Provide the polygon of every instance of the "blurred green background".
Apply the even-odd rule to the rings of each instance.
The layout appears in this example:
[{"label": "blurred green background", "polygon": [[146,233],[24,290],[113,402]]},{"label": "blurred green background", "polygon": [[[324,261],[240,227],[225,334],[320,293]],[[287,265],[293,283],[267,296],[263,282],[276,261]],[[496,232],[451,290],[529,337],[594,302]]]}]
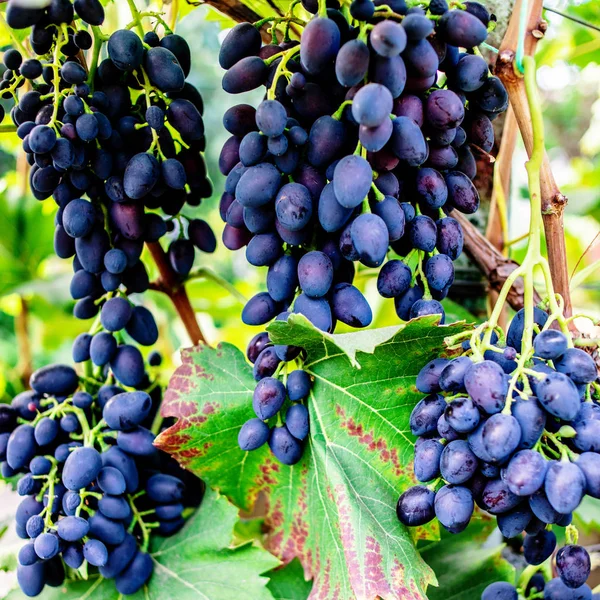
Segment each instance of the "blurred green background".
[{"label": "blurred green background", "polygon": [[[68,287],[72,265],[53,256],[53,222],[56,206],[51,200],[41,203],[28,194],[17,135],[0,135],[0,400],[7,401],[23,388],[23,382],[30,370],[53,361],[69,362],[72,337],[88,328],[90,323],[74,320]],[[543,99],[548,147],[558,184],[569,199],[565,222],[570,271],[587,267],[600,259],[600,243],[593,244],[600,229],[600,33],[547,12],[550,29],[538,49],[539,81]],[[220,122],[227,107],[239,102],[257,103],[261,94],[228,97],[220,87],[221,72],[216,59],[220,40],[229,24],[204,5],[188,12],[177,24],[177,32],[185,36],[192,48],[194,63],[190,79],[204,95],[208,150],[205,157],[215,190],[214,196],[196,209],[186,208],[184,213],[208,220],[220,238],[222,227],[217,208],[224,181],[217,167],[218,155],[227,135]],[[211,343],[226,340],[243,348],[256,330],[240,323],[241,300],[209,277],[190,282],[188,290],[204,332]],[[233,284],[242,296],[249,297],[264,287],[265,271],[246,264],[243,250],[233,253],[220,246],[215,255],[197,255],[196,267],[206,267]],[[159,348],[167,358],[166,377],[178,360],[178,348],[190,343],[167,298],[156,292],[145,293],[144,302],[154,311],[162,332]],[[517,239],[526,232],[528,220],[524,150],[519,140],[513,159],[513,176],[510,203],[510,239]],[[376,313],[375,326],[397,323],[392,301],[378,298],[373,275],[368,270],[359,273],[358,284],[365,291]],[[575,307],[600,317],[600,289],[593,274],[574,293]],[[596,0],[584,2],[550,2],[546,4],[600,26],[600,3]],[[106,29],[115,29],[128,20],[124,1],[108,5]],[[472,318],[460,305],[449,300],[447,310],[452,318]],[[516,260],[523,256],[524,244],[514,243],[509,250]],[[0,35],[0,51],[8,48],[8,39],[4,33]],[[581,322],[582,328],[589,332],[589,324]]]}]

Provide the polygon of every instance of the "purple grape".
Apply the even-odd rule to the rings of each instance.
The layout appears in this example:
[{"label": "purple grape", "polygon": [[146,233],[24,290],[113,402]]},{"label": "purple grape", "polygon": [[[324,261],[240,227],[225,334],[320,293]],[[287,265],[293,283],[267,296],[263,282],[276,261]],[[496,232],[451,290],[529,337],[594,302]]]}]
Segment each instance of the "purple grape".
[{"label": "purple grape", "polygon": [[559,461],[561,462],[553,462],[549,467],[546,475],[544,487],[548,500],[554,509],[563,515],[574,511],[580,504],[585,492],[586,484],[586,480],[584,475],[580,468],[574,463]]},{"label": "purple grape", "polygon": [[592,590],[586,583],[579,588],[573,589],[570,588],[558,577],[546,583],[544,590],[544,600],[592,600]]},{"label": "purple grape", "polygon": [[417,486],[409,489],[402,494],[399,499],[397,504],[396,511],[398,518],[404,525],[413,527],[423,525],[431,521],[435,516],[434,505],[435,493],[424,486]]},{"label": "purple grape", "polygon": [[334,317],[338,320],[352,327],[359,328],[366,327],[371,324],[373,316],[372,311],[366,299],[360,291],[355,287],[348,283],[340,283],[334,286],[331,298],[331,309]]},{"label": "purple grape", "polygon": [[536,356],[548,360],[554,360],[566,353],[568,345],[566,336],[561,332],[552,329],[548,329],[537,335],[534,341],[534,348]]},{"label": "purple grape", "polygon": [[301,404],[294,404],[287,409],[285,420],[285,424],[288,430],[296,439],[303,440],[308,436],[309,430],[309,416],[307,408]]},{"label": "purple grape", "polygon": [[416,382],[416,386],[419,391],[426,394],[431,394],[440,391],[439,380],[442,372],[448,364],[448,359],[438,358],[429,362],[422,368],[417,376]]},{"label": "purple grape", "polygon": [[531,521],[533,517],[531,510],[526,506],[521,505],[514,509],[505,513],[499,514],[497,517],[497,524],[503,536],[510,539],[518,536],[524,531]]},{"label": "purple grape", "polygon": [[282,407],[286,397],[286,390],[284,385],[278,380],[271,377],[266,377],[259,381],[253,393],[253,407],[256,415],[262,420],[267,420],[276,415]]},{"label": "purple grape", "polygon": [[480,419],[480,414],[476,406],[469,397],[461,397],[450,402],[446,408],[445,413],[445,417],[448,424],[456,431],[460,433],[468,433],[472,431],[478,426]]},{"label": "purple grape", "polygon": [[444,449],[441,456],[440,465],[440,469],[443,479],[451,484],[460,484],[464,483],[470,479],[476,471],[478,464],[477,458],[470,449],[468,443],[464,440],[457,440],[449,443]]},{"label": "purple grape", "polygon": [[503,478],[512,492],[519,496],[530,496],[540,489],[543,485],[549,463],[537,452],[527,449],[515,453],[505,470]]},{"label": "purple grape", "polygon": [[522,502],[522,498],[512,493],[506,484],[502,479],[491,479],[486,484],[483,490],[481,498],[481,505],[485,510],[494,515],[505,513],[512,510]]},{"label": "purple grape", "polygon": [[302,457],[302,447],[299,441],[291,435],[285,425],[280,427],[276,426],[271,430],[271,434],[268,441],[271,451],[276,458],[285,465],[293,465],[300,461]]},{"label": "purple grape", "polygon": [[436,517],[445,528],[452,533],[459,533],[467,527],[474,509],[474,504],[472,495],[469,489],[461,486],[446,485],[439,490],[436,495],[434,505]]},{"label": "purple grape", "polygon": [[584,585],[589,577],[591,569],[591,564],[590,557],[586,549],[577,545],[568,545],[559,549],[556,558],[556,565],[558,573],[562,581],[568,588],[575,589]]},{"label": "purple grape", "polygon": [[446,42],[452,45],[467,48],[471,48],[479,45],[487,39],[487,28],[477,17],[466,11],[462,10],[451,10],[443,14],[438,24],[438,29],[439,33]]},{"label": "purple grape", "polygon": [[432,480],[439,476],[440,472],[440,460],[445,447],[435,439],[424,439],[423,442],[415,446],[414,463],[413,467],[415,476],[418,481],[427,482]]},{"label": "purple grape", "polygon": [[539,565],[552,555],[556,546],[556,535],[551,531],[543,530],[534,535],[526,535],[523,543],[524,557],[528,564],[535,565]]},{"label": "purple grape", "polygon": [[268,425],[258,418],[253,418],[246,422],[242,427],[238,435],[238,444],[243,451],[252,451],[264,445],[268,440],[270,432]]},{"label": "purple grape", "polygon": [[436,429],[438,420],[443,414],[446,408],[446,402],[443,397],[438,394],[432,394],[419,401],[412,411],[409,422],[411,431],[415,436],[421,436],[434,433]]},{"label": "purple grape", "polygon": [[302,34],[300,57],[302,65],[307,72],[312,75],[316,75],[320,73],[327,67],[334,62],[336,56],[340,49],[341,41],[340,31],[336,23],[332,19],[317,17],[311,20],[305,28]]},{"label": "purple grape", "polygon": [[518,600],[518,592],[514,585],[507,582],[494,582],[486,587],[481,597],[481,600]]},{"label": "purple grape", "polygon": [[466,390],[476,405],[489,414],[494,414],[500,412],[504,406],[508,387],[504,373],[501,368],[496,363],[486,360],[482,362],[474,364],[469,368],[465,375],[464,381]]}]

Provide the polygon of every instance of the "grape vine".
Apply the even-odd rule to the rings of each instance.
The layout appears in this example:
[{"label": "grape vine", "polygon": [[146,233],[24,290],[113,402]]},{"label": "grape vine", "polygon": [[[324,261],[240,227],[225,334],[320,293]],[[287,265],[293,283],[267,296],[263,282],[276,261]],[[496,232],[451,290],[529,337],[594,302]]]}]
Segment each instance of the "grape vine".
[{"label": "grape vine", "polygon": [[[189,214],[215,192],[203,157],[207,146],[203,96],[188,80],[192,64],[190,44],[174,31],[181,2],[173,0],[165,14],[131,0],[118,4],[128,14],[120,29],[108,31],[103,0],[6,0],[0,18],[13,46],[4,51],[0,96],[12,109],[0,108],[0,133],[15,133],[32,197],[55,202],[54,252],[74,266],[70,286],[74,317],[90,324],[71,344],[72,364],[48,364],[32,372],[28,389],[0,406],[0,474],[22,498],[16,513],[16,534],[25,541],[18,553],[16,578],[25,596],[48,594],[53,586],[78,595],[82,583],[94,582],[84,594],[155,595],[155,567],[180,585],[171,595],[229,598],[236,590],[224,581],[237,571],[247,598],[309,597],[372,598],[439,597],[448,589],[430,590],[436,580],[484,600],[591,600],[595,557],[579,539],[577,511],[600,496],[600,383],[597,364],[587,351],[596,341],[579,339],[572,312],[562,222],[565,198],[557,191],[546,152],[533,49],[544,32],[541,0],[520,2],[499,51],[488,44],[497,19],[482,3],[466,0],[274,0],[260,15],[241,3],[205,1],[240,22],[224,36],[218,55],[224,93],[234,96],[261,89],[262,101],[234,105],[222,116],[227,138],[217,160],[224,187],[219,204],[223,245],[265,271],[265,287],[249,299],[207,266],[195,267],[196,252],[215,253],[218,240],[208,223]],[[478,161],[494,162],[495,133],[510,101],[525,143],[531,215],[522,264],[501,255],[467,219],[479,211]],[[186,291],[187,282],[207,276],[243,302],[242,323],[259,328],[242,352],[228,343],[209,348]],[[464,251],[476,261],[498,295],[484,323],[445,323],[456,263]],[[157,323],[142,295],[150,289],[169,296],[191,341],[165,393]],[[486,550],[449,574],[438,569],[443,548],[472,548],[496,526],[507,547]],[[400,325],[364,333],[376,320],[378,306],[392,300]],[[202,572],[218,552],[241,555],[221,577]],[[205,490],[212,511],[191,529]],[[221,526],[209,545],[204,538],[208,519]],[[188,582],[172,564],[195,562]],[[501,326],[506,303],[519,310],[506,327]],[[580,280],[598,268],[592,264],[579,274]],[[489,51],[497,53],[495,68],[487,62]],[[159,276],[150,282],[150,259]]]},{"label": "grape vine", "polygon": [[[266,98],[256,109],[244,103],[233,107],[224,116],[224,126],[232,135],[221,152],[220,168],[227,178],[220,208],[225,224],[223,243],[233,251],[246,246],[246,258],[253,266],[268,266],[267,290],[248,300],[241,318],[248,325],[263,325],[275,318],[284,320],[291,311],[305,316],[318,328],[332,333],[338,322],[361,329],[371,324],[373,316],[368,301],[353,284],[357,263],[378,272],[377,287],[381,297],[394,299],[397,316],[403,320],[430,314],[445,315],[440,300],[446,297],[454,278],[454,262],[463,251],[463,231],[452,210],[472,215],[479,208],[479,196],[472,182],[477,170],[473,152],[485,155],[491,151],[495,140],[491,121],[507,108],[508,96],[500,80],[490,75],[487,63],[475,48],[486,41],[491,16],[476,2],[451,10],[446,2],[385,4],[359,0],[341,8],[328,8],[327,2],[302,2],[303,8],[316,15],[306,24],[295,17],[296,2],[291,3],[286,16],[237,25],[223,42],[220,53],[224,91],[235,94],[266,86]],[[286,390],[278,377],[303,364],[301,348],[269,346],[267,334],[257,334],[247,349],[258,383],[254,397],[255,418],[239,433],[242,450],[253,450],[268,442],[275,456],[288,465],[301,458],[301,442],[280,419],[270,428],[263,422],[275,418],[286,402]],[[258,29],[267,22],[273,35],[280,28],[283,42],[263,45]],[[303,28],[300,43],[289,38],[290,23]],[[292,404],[289,410],[305,413],[302,405]]]},{"label": "grape vine", "polygon": [[[417,379],[417,389],[428,395],[415,406],[410,419],[411,432],[419,437],[415,446],[414,469],[417,480],[426,483],[403,492],[396,507],[399,520],[407,526],[423,525],[435,518],[451,533],[461,533],[468,525],[476,505],[496,517],[499,528],[505,538],[515,538],[525,531],[522,550],[529,567],[524,570],[516,586],[504,581],[490,584],[483,593],[482,600],[542,597],[554,600],[573,597],[591,598],[592,592],[587,582],[592,567],[588,552],[577,544],[578,531],[570,522],[585,495],[600,498],[600,420],[597,366],[589,354],[575,347],[560,296],[556,296],[547,260],[541,253],[542,219],[540,173],[544,150],[544,127],[536,90],[534,58],[524,58],[525,84],[534,133],[532,154],[527,164],[531,210],[527,252],[522,264],[507,280],[489,319],[469,334],[469,340],[448,339],[450,348],[457,344],[465,352],[455,359],[435,359],[424,367]],[[513,280],[522,276],[525,288],[525,305],[512,321],[505,335],[498,325],[498,318]],[[556,553],[557,577],[546,582],[549,570],[545,568],[557,548],[557,539],[551,525],[566,527],[567,544]],[[546,298],[536,307],[533,296],[534,268],[542,269],[546,285]]]},{"label": "grape vine", "polygon": [[[182,527],[189,509],[199,505],[203,485],[153,445],[155,437],[166,425],[160,415],[162,388],[157,369],[163,360],[156,351],[144,356],[139,348],[154,346],[159,331],[151,311],[131,298],[151,288],[142,252],[146,243],[162,277],[154,286],[171,295],[194,342],[203,340],[183,284],[193,267],[196,249],[214,253],[217,239],[205,221],[184,216],[184,205],[197,206],[213,192],[202,154],[205,146],[202,97],[186,80],[191,66],[191,53],[186,41],[172,31],[159,13],[138,11],[134,2],[128,1],[133,21],[109,35],[103,33],[104,9],[98,0],[54,0],[42,8],[29,8],[10,0],[5,15],[9,31],[31,27],[29,42],[34,56],[12,35],[16,47],[4,53],[5,70],[0,89],[3,98],[15,100],[10,115],[31,168],[29,181],[33,195],[40,201],[52,196],[58,206],[54,243],[57,256],[74,261],[70,287],[76,319],[94,320],[88,332],[80,334],[72,345],[72,357],[80,372],[67,365],[48,365],[32,373],[30,390],[16,396],[10,406],[2,406],[1,476],[18,476],[17,492],[24,498],[17,512],[17,534],[29,542],[20,550],[17,577],[25,595],[37,596],[47,585],[60,585],[70,569],[84,576],[94,567],[103,578],[114,579],[117,591],[128,596],[143,588],[154,569],[148,550],[152,533],[169,537]],[[158,241],[167,236],[170,240],[166,254]],[[84,52],[91,54],[88,70]]]}]

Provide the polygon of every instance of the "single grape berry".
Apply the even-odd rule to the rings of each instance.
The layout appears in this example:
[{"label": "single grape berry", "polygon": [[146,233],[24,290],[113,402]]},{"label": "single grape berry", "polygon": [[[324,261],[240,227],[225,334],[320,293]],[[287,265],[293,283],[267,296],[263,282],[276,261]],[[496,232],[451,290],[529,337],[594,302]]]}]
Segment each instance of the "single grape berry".
[{"label": "single grape berry", "polygon": [[573,589],[583,586],[586,582],[590,574],[591,566],[590,557],[586,549],[577,545],[568,545],[559,549],[556,558],[556,565],[558,573],[561,579],[566,586]]}]

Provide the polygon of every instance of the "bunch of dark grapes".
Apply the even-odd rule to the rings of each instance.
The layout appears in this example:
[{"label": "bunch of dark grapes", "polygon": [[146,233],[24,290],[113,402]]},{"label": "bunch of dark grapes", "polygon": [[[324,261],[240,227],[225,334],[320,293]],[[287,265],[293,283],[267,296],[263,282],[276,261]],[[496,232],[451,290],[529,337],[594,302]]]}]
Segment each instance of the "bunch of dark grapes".
[{"label": "bunch of dark grapes", "polygon": [[27,541],[18,554],[17,579],[26,596],[38,596],[46,585],[60,586],[65,578],[65,569],[96,568],[102,577],[113,579],[120,594],[134,594],[146,583],[153,570],[153,563],[147,551],[151,533],[169,537],[183,526],[185,507],[197,506],[202,496],[201,482],[181,469],[174,460],[154,447],[157,409],[160,403],[160,388],[145,381],[149,393],[141,389],[126,391],[106,379],[103,383],[79,377],[72,367],[58,364],[45,367],[33,373],[30,382],[31,390],[17,395],[10,405],[2,405],[0,412],[0,468],[3,477],[19,477],[16,490],[23,499],[16,512],[17,535]]},{"label": "bunch of dark grapes", "polygon": [[[202,98],[196,88],[185,81],[191,66],[190,48],[183,38],[170,32],[161,39],[154,30],[147,32],[142,40],[133,30],[117,30],[105,40],[97,26],[103,22],[104,12],[99,0],[52,0],[45,9],[28,9],[13,0],[8,5],[6,20],[13,29],[32,25],[30,45],[39,58],[25,59],[15,48],[4,53],[5,70],[0,88],[1,97],[16,100],[11,115],[31,167],[30,182],[33,195],[41,201],[51,196],[57,202],[55,252],[61,259],[73,258],[72,296],[77,302],[73,312],[80,320],[94,317],[108,299],[129,294],[144,292],[149,286],[147,270],[140,258],[145,243],[155,243],[171,231],[167,256],[175,272],[182,278],[188,275],[194,263],[195,248],[213,253],[217,244],[211,228],[204,220],[183,218],[179,215],[185,205],[196,206],[213,192],[202,154],[205,145]],[[127,331],[141,344],[150,344],[156,328],[150,313],[135,308]],[[85,23],[93,26],[96,43],[89,74],[80,58],[82,52],[91,48],[93,41]],[[99,50],[105,42],[108,57],[97,64]]]},{"label": "bunch of dark grapes", "polygon": [[[30,391],[22,393],[0,411],[0,455],[2,477],[18,477],[17,492],[25,497],[16,514],[18,536],[31,540],[19,551],[18,580],[25,595],[37,596],[46,585],[61,586],[67,569],[97,568],[101,576],[114,579],[118,592],[132,595],[144,585],[154,568],[148,552],[151,533],[170,536],[184,524],[184,508],[199,505],[202,484],[152,445],[162,423],[157,415],[162,390],[151,370],[162,362],[158,352],[148,354],[149,371],[137,345],[152,346],[159,336],[151,311],[132,302],[129,294],[147,291],[150,281],[141,257],[144,243],[155,243],[172,231],[167,257],[175,273],[183,279],[191,272],[196,248],[213,253],[217,242],[207,222],[179,215],[185,204],[196,206],[212,193],[202,154],[205,145],[201,95],[186,80],[192,60],[186,40],[168,31],[162,38],[153,30],[141,38],[128,28],[105,37],[99,29],[105,14],[98,0],[50,0],[44,8],[28,8],[13,0],[7,5],[6,20],[12,28],[32,27],[30,43],[38,58],[26,59],[14,48],[3,55],[6,69],[0,87],[2,97],[16,100],[11,115],[31,167],[30,188],[39,201],[52,196],[57,204],[55,250],[60,259],[74,257],[71,287],[75,316],[82,320],[97,317],[89,332],[76,337],[72,350],[74,362],[82,365],[83,377],[67,365],[48,365],[32,375]],[[94,44],[86,25],[92,25],[95,43],[89,74],[79,56]],[[108,57],[98,64],[99,52],[105,42]]]},{"label": "bunch of dark grapes", "polygon": [[[424,525],[435,518],[450,532],[459,533],[467,527],[476,505],[497,518],[498,527],[505,539],[520,537],[525,532],[522,545],[525,560],[531,565],[540,565],[553,555],[557,541],[551,525],[567,527],[585,495],[600,499],[600,404],[594,390],[598,376],[596,364],[589,354],[569,345],[568,337],[560,331],[545,328],[549,314],[535,307],[534,320],[541,332],[533,339],[533,359],[521,378],[514,378],[524,330],[524,311],[516,314],[503,341],[494,333],[491,347],[478,360],[469,354],[470,342],[463,344],[468,353],[453,359],[438,358],[427,364],[418,375],[416,384],[419,391],[427,395],[415,406],[410,419],[411,432],[418,437],[415,445],[414,470],[416,478],[425,484],[411,488],[401,495],[397,507],[398,519],[407,526]],[[560,549],[555,558],[559,577],[546,584],[544,598],[555,600],[570,598],[591,598],[591,591],[586,582],[590,572],[590,559],[585,548],[572,544]],[[517,589],[508,583],[493,583],[483,594],[482,599],[517,600]]]},{"label": "bunch of dark grapes", "polygon": [[[373,317],[368,301],[353,284],[356,263],[379,270],[377,286],[381,296],[394,299],[397,315],[404,320],[429,314],[445,315],[440,301],[447,295],[454,278],[454,262],[463,250],[463,231],[451,211],[472,214],[479,208],[479,195],[471,180],[477,175],[474,153],[490,153],[494,143],[492,120],[508,107],[507,92],[475,49],[487,39],[490,16],[481,4],[467,1],[465,10],[451,10],[443,0],[409,8],[403,0],[388,3],[354,0],[348,18],[337,2],[322,2],[302,0],[303,8],[316,15],[304,26],[300,42],[288,39],[289,22],[274,23],[284,31],[283,42],[263,45],[258,27],[248,23],[237,25],[224,40],[219,59],[224,70],[223,88],[233,95],[265,86],[268,94],[257,108],[240,103],[224,115],[224,126],[231,135],[221,151],[220,167],[227,180],[220,207],[224,222],[223,244],[232,251],[245,247],[249,264],[268,267],[266,289],[249,300],[241,316],[246,325],[261,325],[292,312],[302,314],[321,330],[332,332],[339,321],[356,328],[369,326]],[[271,376],[279,362],[297,358],[299,348],[273,348],[256,360],[255,377]]]},{"label": "bunch of dark grapes", "polygon": [[[286,368],[283,383],[280,379],[281,367],[297,358],[301,359],[302,350],[298,347],[277,345],[270,343],[268,332],[260,332],[250,342],[247,349],[247,357],[253,365],[254,376],[258,383],[253,394],[253,407],[256,417],[246,422],[239,432],[238,441],[240,448],[245,451],[257,450],[267,442],[274,456],[282,463],[288,465],[296,464],[302,457],[304,441],[309,434],[309,414],[305,403],[313,385],[309,374],[299,367],[288,373]],[[285,420],[282,424],[280,413],[285,406]],[[277,318],[286,319],[289,313],[284,313]]]}]

